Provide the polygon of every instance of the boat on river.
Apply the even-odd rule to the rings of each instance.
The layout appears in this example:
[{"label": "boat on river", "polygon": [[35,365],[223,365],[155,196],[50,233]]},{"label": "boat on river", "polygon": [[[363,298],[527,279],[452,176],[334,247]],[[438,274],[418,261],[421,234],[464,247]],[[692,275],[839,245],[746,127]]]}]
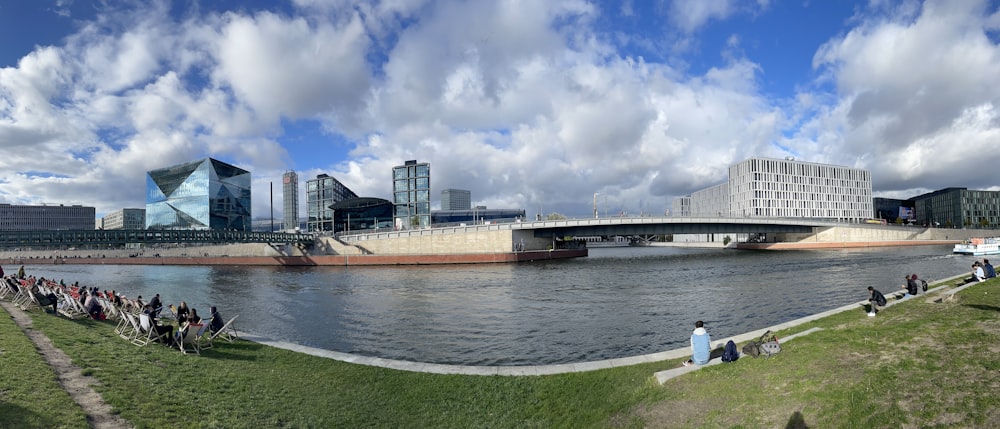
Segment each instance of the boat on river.
[{"label": "boat on river", "polygon": [[971,238],[968,243],[956,244],[953,250],[953,253],[958,254],[978,256],[1000,254],[1000,238],[995,237],[993,238]]}]

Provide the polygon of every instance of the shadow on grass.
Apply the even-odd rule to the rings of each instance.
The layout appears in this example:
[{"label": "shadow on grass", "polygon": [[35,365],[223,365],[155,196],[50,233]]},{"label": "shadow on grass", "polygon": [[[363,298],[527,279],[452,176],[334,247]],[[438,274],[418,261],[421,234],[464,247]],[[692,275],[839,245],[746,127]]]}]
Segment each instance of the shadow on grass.
[{"label": "shadow on grass", "polygon": [[202,351],[200,357],[213,360],[232,361],[257,361],[257,356],[253,355],[233,353],[227,353],[226,351],[215,348],[208,350]]},{"label": "shadow on grass", "polygon": [[1000,307],[988,305],[974,304],[966,304],[968,305],[963,305],[964,307],[968,307],[986,311],[993,311],[1000,312]]},{"label": "shadow on grass", "polygon": [[0,402],[0,426],[7,428],[25,428],[48,427],[54,427],[58,426],[58,422],[50,418],[47,418],[40,414],[29,410],[20,406],[4,402]]},{"label": "shadow on grass", "polygon": [[808,425],[807,425],[803,416],[800,411],[796,411],[790,417],[784,429],[808,429]]}]

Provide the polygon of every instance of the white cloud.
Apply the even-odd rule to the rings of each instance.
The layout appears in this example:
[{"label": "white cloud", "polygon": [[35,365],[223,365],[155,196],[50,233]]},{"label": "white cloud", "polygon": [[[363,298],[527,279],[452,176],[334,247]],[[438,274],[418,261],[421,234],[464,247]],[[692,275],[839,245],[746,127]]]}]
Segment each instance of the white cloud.
[{"label": "white cloud", "polygon": [[[859,160],[859,166],[871,169],[876,186],[889,190],[914,188],[933,189],[946,186],[988,187],[994,185],[974,165],[998,163],[1000,156],[995,151],[983,150],[982,143],[995,140],[999,121],[981,119],[995,116],[993,107],[1000,103],[1000,89],[994,84],[1000,73],[1000,48],[984,34],[988,28],[986,4],[978,1],[951,2],[927,1],[915,16],[911,13],[895,14],[866,21],[842,37],[830,41],[818,50],[813,62],[836,84],[838,95],[837,106],[816,119],[818,128],[835,132],[833,141],[840,152],[827,154],[829,160],[851,164],[853,159]],[[973,162],[970,154],[975,154],[979,162]],[[970,115],[980,119],[972,121],[967,119]]]},{"label": "white cloud", "polygon": [[[96,205],[99,212],[144,205],[144,171],[211,155],[254,172],[254,213],[269,213],[269,183],[294,164],[295,144],[283,135],[300,120],[318,121],[334,143],[316,145],[316,156],[299,168],[302,182],[320,173],[331,173],[361,195],[389,198],[390,168],[412,158],[432,163],[432,189],[469,188],[477,204],[575,215],[589,212],[596,191],[611,209],[662,213],[672,198],[720,182],[729,164],[751,156],[794,156],[804,160],[852,165],[872,169],[879,192],[954,186],[994,187],[986,171],[1000,159],[989,149],[997,143],[1000,63],[995,36],[998,12],[983,2],[879,4],[860,10],[847,31],[818,48],[812,63],[821,77],[790,100],[771,100],[758,89],[759,66],[741,48],[742,34],[731,34],[718,62],[698,74],[619,51],[614,34],[598,33],[599,9],[586,1],[389,1],[297,0],[291,12],[231,12],[188,17],[181,21],[163,19],[166,1],[141,10],[107,13],[84,25],[61,46],[38,48],[0,73],[0,200],[23,203],[60,202]],[[672,1],[667,17],[690,38],[710,22],[767,10],[771,3],[697,2]]]}]

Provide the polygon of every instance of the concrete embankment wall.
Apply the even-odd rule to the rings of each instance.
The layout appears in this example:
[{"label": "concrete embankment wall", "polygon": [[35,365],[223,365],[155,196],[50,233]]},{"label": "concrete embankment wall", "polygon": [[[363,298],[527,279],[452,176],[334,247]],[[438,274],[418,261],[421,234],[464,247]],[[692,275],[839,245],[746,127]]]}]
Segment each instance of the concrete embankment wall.
[{"label": "concrete embankment wall", "polygon": [[790,249],[835,248],[951,244],[958,243],[973,237],[987,237],[1000,234],[997,230],[926,228],[896,226],[888,227],[861,227],[845,227],[817,228],[816,232],[811,234],[795,233],[784,233],[772,234],[768,243],[738,243],[735,247],[743,249]]},{"label": "concrete embankment wall", "polygon": [[419,265],[452,264],[505,263],[585,257],[589,254],[586,248],[567,250],[465,254],[415,255],[328,255],[306,256],[156,256],[130,257],[80,257],[28,258],[0,258],[0,265],[194,265],[201,266],[224,265],[267,266],[328,266]]},{"label": "concrete embankment wall", "polygon": [[374,234],[356,237],[345,237],[349,242],[375,255],[440,255],[460,253],[476,254],[481,253],[501,253],[512,252],[517,245],[523,250],[548,250],[552,243],[550,239],[534,237],[532,231],[502,229],[466,230],[433,229],[403,234],[396,233]]}]

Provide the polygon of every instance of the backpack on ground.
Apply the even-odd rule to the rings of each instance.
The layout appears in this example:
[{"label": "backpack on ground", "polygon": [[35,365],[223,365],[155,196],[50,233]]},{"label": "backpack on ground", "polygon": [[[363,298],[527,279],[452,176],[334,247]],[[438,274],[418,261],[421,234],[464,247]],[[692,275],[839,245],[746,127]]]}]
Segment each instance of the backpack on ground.
[{"label": "backpack on ground", "polygon": [[730,340],[726,343],[721,359],[724,362],[731,362],[736,361],[739,357],[739,353],[737,350],[735,342],[732,340]]},{"label": "backpack on ground", "polygon": [[743,348],[743,353],[755,357],[755,358],[760,356],[769,357],[780,352],[780,345],[778,342],[776,337],[770,331],[766,331],[762,336],[747,343]]},{"label": "backpack on ground", "polygon": [[923,292],[926,292],[928,289],[928,282],[927,284],[926,280],[920,279],[921,285]]}]

